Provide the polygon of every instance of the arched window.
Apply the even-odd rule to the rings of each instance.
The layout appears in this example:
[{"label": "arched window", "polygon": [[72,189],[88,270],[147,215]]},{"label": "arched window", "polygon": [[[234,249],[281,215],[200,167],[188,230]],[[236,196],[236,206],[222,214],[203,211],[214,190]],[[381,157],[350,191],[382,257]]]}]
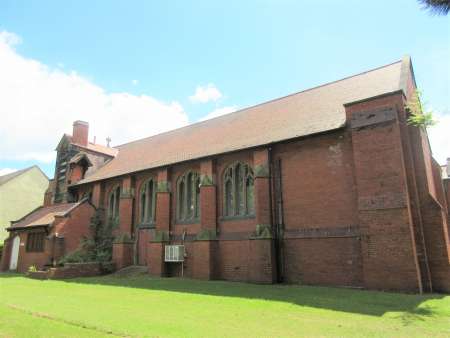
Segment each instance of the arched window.
[{"label": "arched window", "polygon": [[200,214],[200,176],[198,173],[189,171],[184,174],[178,178],[177,185],[177,221],[198,221]]},{"label": "arched window", "polygon": [[223,184],[224,198],[223,209],[223,213],[225,217],[240,216],[249,216],[254,215],[254,179],[253,172],[250,166],[243,163],[238,162],[232,165],[231,165],[224,171]]},{"label": "arched window", "polygon": [[108,215],[110,219],[117,220],[119,217],[119,212],[120,192],[120,186],[116,186],[116,187],[112,189],[109,196],[108,205]]},{"label": "arched window", "polygon": [[141,223],[153,223],[155,219],[155,213],[156,191],[156,183],[154,179],[150,179],[142,184],[140,192],[140,219]]}]

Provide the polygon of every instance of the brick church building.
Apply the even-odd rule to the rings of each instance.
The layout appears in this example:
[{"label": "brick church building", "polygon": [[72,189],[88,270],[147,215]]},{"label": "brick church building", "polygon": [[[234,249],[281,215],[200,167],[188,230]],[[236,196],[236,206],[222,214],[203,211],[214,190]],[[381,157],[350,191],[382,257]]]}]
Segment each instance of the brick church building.
[{"label": "brick church building", "polygon": [[404,107],[416,88],[410,57],[406,57],[401,61],[209,120],[111,148],[91,143],[88,139],[88,123],[76,120],[72,135],[64,135],[58,145],[55,176],[46,194],[44,207],[11,224],[1,266],[5,271],[15,262],[18,271],[25,271],[31,263],[43,267],[76,249],[81,237],[87,234],[89,221],[96,209],[104,210],[105,217],[118,223],[117,240],[113,248],[113,259],[118,269],[130,265],[146,265],[150,275],[245,281],[263,283],[281,282],[421,292],[439,291],[450,292],[449,181],[441,179],[441,168],[432,157],[426,130],[406,124],[408,113]]}]

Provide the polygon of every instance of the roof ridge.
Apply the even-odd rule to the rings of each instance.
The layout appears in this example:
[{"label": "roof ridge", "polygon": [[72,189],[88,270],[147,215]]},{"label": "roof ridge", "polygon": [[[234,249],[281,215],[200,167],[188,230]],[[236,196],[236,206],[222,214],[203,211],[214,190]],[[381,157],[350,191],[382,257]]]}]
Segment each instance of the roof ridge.
[{"label": "roof ridge", "polygon": [[245,111],[256,107],[274,102],[293,96],[313,90],[323,87],[327,86],[359,76],[384,68],[391,66],[398,63],[402,63],[403,59],[401,59],[394,62],[358,73],[336,80],[331,81],[320,85],[315,86],[302,90],[280,97],[266,101],[237,110],[233,112],[206,120],[198,121],[192,123],[181,127],[166,131],[139,139],[114,146],[113,148],[120,150],[119,148],[124,146],[144,140],[150,139],[159,136],[171,133],[185,128],[194,126],[213,121],[216,121],[227,116]]},{"label": "roof ridge", "polygon": [[[0,179],[8,176],[10,177],[6,178],[2,183],[0,180],[0,186],[18,177],[32,169],[32,168],[37,167],[40,169],[37,165],[33,165],[22,169],[17,170],[13,172],[0,176]],[[43,173],[46,177],[48,177],[47,176]],[[42,170],[41,171],[42,173]]]}]

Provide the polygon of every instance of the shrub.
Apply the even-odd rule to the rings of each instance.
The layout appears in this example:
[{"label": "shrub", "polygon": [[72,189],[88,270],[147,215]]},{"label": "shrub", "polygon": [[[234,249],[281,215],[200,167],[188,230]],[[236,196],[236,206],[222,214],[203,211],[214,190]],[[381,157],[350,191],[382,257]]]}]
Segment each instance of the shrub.
[{"label": "shrub", "polygon": [[102,222],[102,213],[98,209],[92,218],[89,226],[90,232],[90,236],[83,239],[80,244],[79,248],[63,257],[59,262],[60,264],[69,263],[96,262],[110,262],[112,258],[113,232],[114,228],[117,227],[117,223],[110,219],[106,222]]},{"label": "shrub", "polygon": [[422,103],[421,99],[422,95],[420,91],[416,90],[412,95],[410,99],[407,103],[405,107],[409,115],[407,122],[411,125],[418,127],[426,128],[434,125],[438,122],[434,118],[432,110],[428,110],[426,107],[426,103]]},{"label": "shrub", "polygon": [[35,265],[31,265],[30,267],[29,265],[28,272],[37,272],[38,270],[36,266]]},{"label": "shrub", "polygon": [[80,263],[89,261],[88,255],[81,248],[67,254],[62,258],[59,260],[59,264],[72,263]]}]

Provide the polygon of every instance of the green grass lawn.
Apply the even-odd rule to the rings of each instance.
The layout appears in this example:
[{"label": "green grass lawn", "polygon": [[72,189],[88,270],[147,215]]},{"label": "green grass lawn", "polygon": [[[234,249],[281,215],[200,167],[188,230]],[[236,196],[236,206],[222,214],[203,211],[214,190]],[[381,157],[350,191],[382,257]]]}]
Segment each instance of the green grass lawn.
[{"label": "green grass lawn", "polygon": [[0,274],[0,337],[94,337],[117,336],[158,337],[303,337],[320,336],[345,337],[349,336],[372,337],[450,337],[450,295],[429,295],[423,296],[331,288],[285,285],[257,285],[216,281],[209,282],[175,279],[155,279],[144,276],[123,278],[110,276],[94,278],[83,278],[64,281],[42,281],[29,279],[20,275]]}]

